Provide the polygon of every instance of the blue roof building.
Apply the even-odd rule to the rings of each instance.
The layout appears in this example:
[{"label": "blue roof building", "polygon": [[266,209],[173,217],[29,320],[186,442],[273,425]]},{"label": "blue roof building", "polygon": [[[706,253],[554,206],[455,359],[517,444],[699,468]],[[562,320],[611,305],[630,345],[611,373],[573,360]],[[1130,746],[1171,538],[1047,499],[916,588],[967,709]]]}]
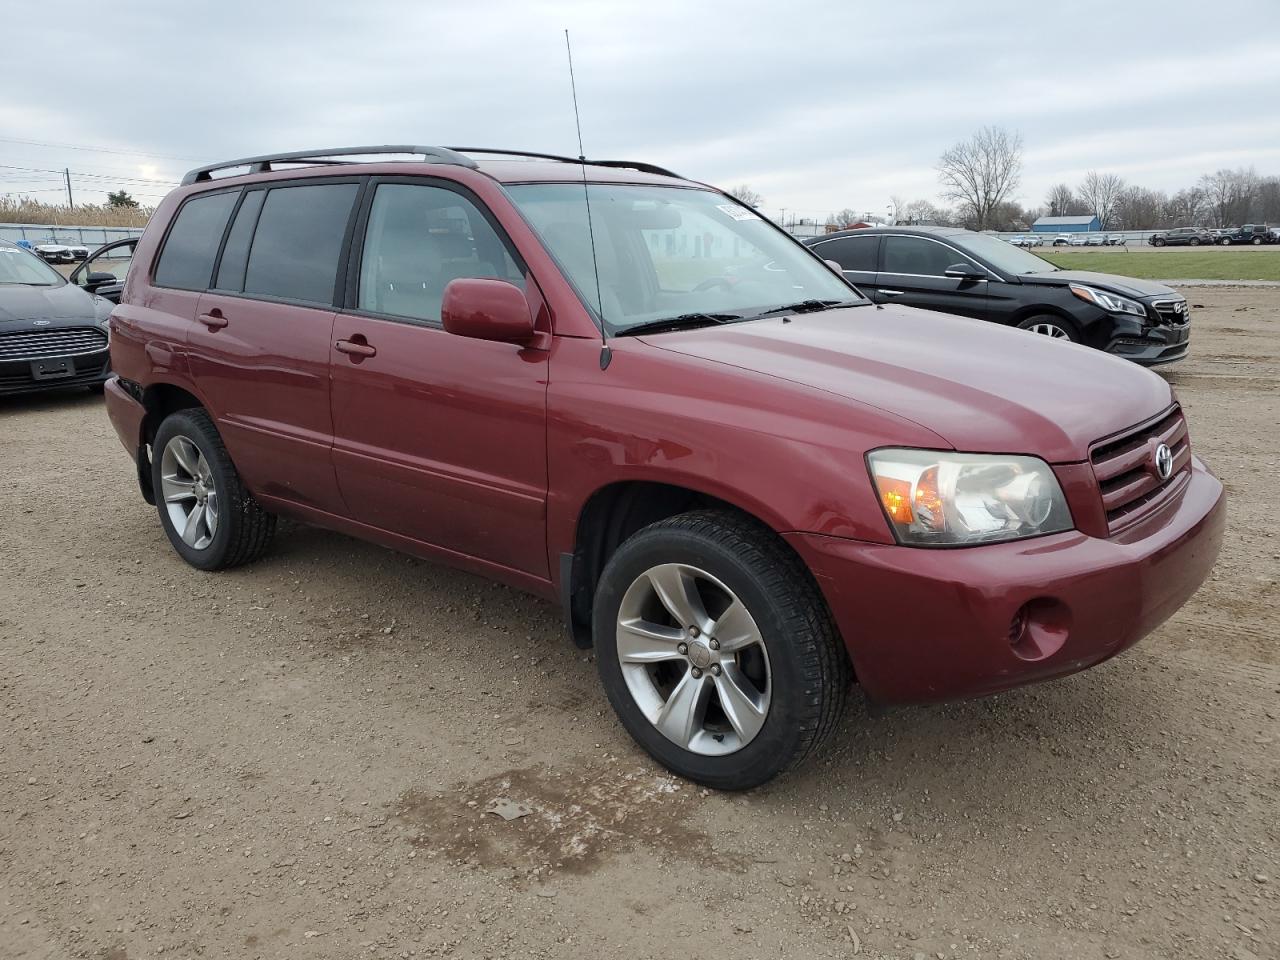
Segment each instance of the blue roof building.
[{"label": "blue roof building", "polygon": [[1102,230],[1101,223],[1096,215],[1081,215],[1079,216],[1046,216],[1038,218],[1030,229],[1035,233],[1055,233],[1096,232]]}]

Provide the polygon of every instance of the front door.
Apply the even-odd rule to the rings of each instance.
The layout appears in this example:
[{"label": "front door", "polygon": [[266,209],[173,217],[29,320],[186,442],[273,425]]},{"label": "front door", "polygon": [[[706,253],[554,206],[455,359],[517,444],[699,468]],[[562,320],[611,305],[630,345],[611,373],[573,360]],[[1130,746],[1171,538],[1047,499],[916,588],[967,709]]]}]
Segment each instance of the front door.
[{"label": "front door", "polygon": [[505,280],[525,289],[533,302],[539,297],[507,238],[477,202],[454,186],[413,181],[382,181],[369,192],[361,219],[362,254],[349,273],[355,281],[345,309],[335,319],[331,360],[334,461],[348,515],[365,524],[450,551],[540,577],[548,576],[545,540],[547,351],[465,338],[444,332],[439,312],[445,286],[456,277],[487,277]]},{"label": "front door", "polygon": [[950,245],[931,238],[909,235],[890,235],[883,238],[880,271],[877,277],[874,299],[882,303],[894,303],[980,319],[988,319],[987,280],[954,279],[944,275],[947,268],[960,263],[978,265]]}]

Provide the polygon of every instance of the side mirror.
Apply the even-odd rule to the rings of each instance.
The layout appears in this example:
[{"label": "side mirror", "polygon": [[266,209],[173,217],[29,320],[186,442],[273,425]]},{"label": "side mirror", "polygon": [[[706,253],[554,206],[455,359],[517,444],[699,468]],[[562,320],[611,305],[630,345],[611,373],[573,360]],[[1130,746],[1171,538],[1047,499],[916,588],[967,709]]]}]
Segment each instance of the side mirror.
[{"label": "side mirror", "polygon": [[831,259],[825,259],[824,262],[829,268],[839,276],[843,276],[844,270],[841,264]]},{"label": "side mirror", "polygon": [[459,278],[449,282],[444,291],[441,312],[444,329],[450,333],[474,339],[520,344],[528,344],[535,336],[534,324],[524,292],[514,285],[502,280],[479,278]]},{"label": "side mirror", "polygon": [[972,264],[958,263],[950,266],[944,271],[945,276],[949,278],[968,281],[986,280],[987,272]]},{"label": "side mirror", "polygon": [[107,272],[89,272],[85,278],[85,286],[91,288],[105,284],[118,282],[118,278],[114,274]]}]

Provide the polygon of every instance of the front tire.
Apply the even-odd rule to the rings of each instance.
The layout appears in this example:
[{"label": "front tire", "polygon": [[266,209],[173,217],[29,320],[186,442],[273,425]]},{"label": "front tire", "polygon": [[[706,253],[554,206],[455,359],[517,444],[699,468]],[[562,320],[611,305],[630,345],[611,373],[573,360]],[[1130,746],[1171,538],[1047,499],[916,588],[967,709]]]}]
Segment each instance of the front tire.
[{"label": "front tire", "polygon": [[203,409],[193,408],[177,411],[162,422],[152,443],[152,486],[162,527],[177,553],[192,566],[207,571],[228,568],[255,560],[266,550],[275,532],[276,520],[248,492],[238,474],[210,416]]},{"label": "front tire", "polygon": [[655,523],[626,540],[611,557],[600,579],[593,607],[593,629],[598,670],[607,695],[625,728],[650,755],[674,773],[715,789],[740,790],[760,785],[802,761],[832,733],[843,710],[850,681],[850,665],[819,590],[797,555],[771,532],[753,520],[726,512],[700,510]]},{"label": "front tire", "polygon": [[1054,339],[1080,343],[1080,336],[1075,326],[1069,321],[1059,316],[1045,314],[1030,317],[1020,322],[1018,328]]},{"label": "front tire", "polygon": [[1199,246],[1201,241],[1197,238],[1193,238],[1189,241],[1189,245],[1194,247]]},{"label": "front tire", "polygon": [[1162,239],[1157,239],[1153,241],[1153,245],[1157,247],[1162,247],[1166,245],[1166,241]]}]

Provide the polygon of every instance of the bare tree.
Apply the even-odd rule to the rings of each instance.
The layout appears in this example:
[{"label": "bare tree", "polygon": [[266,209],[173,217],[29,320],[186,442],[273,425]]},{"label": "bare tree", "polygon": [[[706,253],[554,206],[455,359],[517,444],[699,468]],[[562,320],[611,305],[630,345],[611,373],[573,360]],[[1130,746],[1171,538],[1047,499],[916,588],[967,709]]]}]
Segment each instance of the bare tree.
[{"label": "bare tree", "polygon": [[1022,164],[1022,142],[1019,133],[1011,133],[999,127],[992,126],[983,128],[968,139],[953,146],[940,157],[938,167],[939,179],[943,186],[943,196],[962,205],[978,229],[987,229],[997,207],[1009,197],[1019,184]]},{"label": "bare tree", "polygon": [[1086,175],[1078,191],[1081,198],[1087,205],[1090,212],[1097,217],[1103,230],[1109,229],[1115,218],[1116,207],[1125,188],[1125,181],[1116,174],[1102,174],[1090,169]]},{"label": "bare tree", "polygon": [[1061,183],[1051,188],[1046,199],[1047,216],[1065,216],[1070,215],[1070,209],[1075,203],[1074,193],[1068,184]]},{"label": "bare tree", "polygon": [[727,193],[748,206],[759,209],[764,199],[761,194],[746,184],[741,184],[728,190]]},{"label": "bare tree", "polygon": [[836,229],[846,229],[854,224],[862,221],[862,214],[850,208],[846,208],[833,214],[828,218],[828,222],[833,225]]},{"label": "bare tree", "polygon": [[1207,174],[1200,178],[1200,185],[1204,191],[1215,227],[1238,226],[1248,219],[1258,188],[1258,177],[1253,168],[1240,168],[1235,170],[1222,169],[1211,175]]},{"label": "bare tree", "polygon": [[1199,187],[1191,187],[1180,190],[1168,199],[1163,216],[1165,226],[1200,226],[1208,215],[1207,200],[1204,190]]},{"label": "bare tree", "polygon": [[949,212],[939,208],[928,200],[918,199],[907,203],[899,208],[897,212],[897,223],[905,225],[911,225],[930,224],[943,225],[950,220]]},{"label": "bare tree", "polygon": [[1163,226],[1170,199],[1162,192],[1135,186],[1123,190],[1116,203],[1114,218],[1116,227],[1131,230],[1150,230]]}]

